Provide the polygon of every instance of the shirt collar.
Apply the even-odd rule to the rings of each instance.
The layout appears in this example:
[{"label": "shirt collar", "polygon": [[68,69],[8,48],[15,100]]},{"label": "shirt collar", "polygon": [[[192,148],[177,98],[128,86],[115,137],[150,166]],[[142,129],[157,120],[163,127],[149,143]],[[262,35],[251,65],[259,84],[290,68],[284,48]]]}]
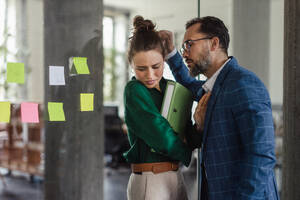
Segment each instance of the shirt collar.
[{"label": "shirt collar", "polygon": [[227,59],[225,63],[212,75],[213,76],[209,78],[202,86],[202,88],[206,91],[204,92],[212,91],[213,88],[216,80],[219,74],[224,67],[231,59],[230,57],[229,59]]}]

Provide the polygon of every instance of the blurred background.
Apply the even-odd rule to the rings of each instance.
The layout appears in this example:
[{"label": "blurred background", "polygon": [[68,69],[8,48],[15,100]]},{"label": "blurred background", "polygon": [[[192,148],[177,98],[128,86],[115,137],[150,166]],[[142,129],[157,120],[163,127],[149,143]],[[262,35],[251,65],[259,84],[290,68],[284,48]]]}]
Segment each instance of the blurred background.
[{"label": "blurred background", "polygon": [[[230,35],[229,55],[235,56],[241,65],[256,73],[268,88],[271,97],[276,136],[276,148],[277,164],[275,170],[279,191],[281,190],[282,148],[283,125],[282,118],[283,82],[284,0],[180,0],[176,1],[166,0],[92,0],[88,1],[28,0],[0,0],[0,101],[8,101],[12,103],[11,112],[11,119],[9,123],[0,123],[0,199],[29,199],[33,200],[48,199],[63,199],[59,194],[67,187],[66,194],[72,193],[74,199],[80,199],[90,190],[86,188],[80,192],[74,192],[70,183],[92,183],[96,191],[98,187],[97,199],[126,199],[126,190],[130,169],[122,157],[122,153],[129,148],[124,123],[123,89],[126,83],[133,75],[126,55],[128,38],[131,36],[132,20],[135,15],[140,15],[155,22],[158,30],[165,29],[173,31],[177,50],[181,46],[185,30],[185,23],[191,18],[210,15],[218,17],[227,25]],[[74,100],[74,91],[79,92],[86,91],[95,93],[95,114],[73,115],[78,102]],[[68,61],[71,56],[82,56],[87,58],[92,76],[82,78],[69,76]],[[6,82],[6,67],[8,62],[20,62],[25,64],[25,83],[21,85]],[[47,102],[56,100],[61,101],[65,103],[66,123],[49,123],[47,116]],[[23,123],[20,118],[20,106],[21,102],[34,102],[39,104],[40,123]],[[49,86],[49,65],[65,66],[66,86]],[[182,168],[188,187],[190,199],[196,199],[196,161],[188,168]],[[174,79],[167,65],[164,74],[165,78]],[[71,180],[78,173],[89,178]],[[86,157],[90,155],[96,164],[92,165]],[[72,158],[79,158],[80,162],[72,162]],[[94,152],[86,152],[88,148],[94,149]],[[72,165],[76,171],[71,173]],[[93,173],[99,174],[92,179]],[[92,139],[85,141],[86,136]],[[81,161],[87,164],[83,166]]]}]

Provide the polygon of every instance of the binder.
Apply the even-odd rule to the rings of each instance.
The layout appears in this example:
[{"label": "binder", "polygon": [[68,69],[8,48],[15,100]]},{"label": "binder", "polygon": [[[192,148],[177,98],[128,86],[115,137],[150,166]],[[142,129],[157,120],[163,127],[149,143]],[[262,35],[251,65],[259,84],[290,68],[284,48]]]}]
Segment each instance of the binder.
[{"label": "binder", "polygon": [[161,112],[162,116],[166,118],[174,131],[179,134],[179,137],[184,140],[185,130],[187,122],[191,119],[191,112],[193,101],[191,92],[186,88],[180,84],[176,82],[172,81],[168,81],[167,84],[165,92],[161,109]]}]

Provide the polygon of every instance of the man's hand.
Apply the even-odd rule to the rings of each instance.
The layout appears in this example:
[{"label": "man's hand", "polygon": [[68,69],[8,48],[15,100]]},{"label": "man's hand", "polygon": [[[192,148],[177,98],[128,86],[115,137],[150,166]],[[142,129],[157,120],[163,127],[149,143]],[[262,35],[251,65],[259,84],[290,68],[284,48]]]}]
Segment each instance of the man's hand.
[{"label": "man's hand", "polygon": [[207,103],[210,97],[211,93],[212,92],[207,92],[207,93],[203,95],[198,104],[196,108],[193,116],[195,121],[196,125],[198,131],[202,132],[204,128],[204,123],[207,107]]},{"label": "man's hand", "polygon": [[166,55],[170,53],[174,50],[175,46],[174,48],[173,33],[171,31],[165,30],[161,30],[160,32],[159,30],[159,35],[162,40],[163,44],[164,47],[166,51]]}]

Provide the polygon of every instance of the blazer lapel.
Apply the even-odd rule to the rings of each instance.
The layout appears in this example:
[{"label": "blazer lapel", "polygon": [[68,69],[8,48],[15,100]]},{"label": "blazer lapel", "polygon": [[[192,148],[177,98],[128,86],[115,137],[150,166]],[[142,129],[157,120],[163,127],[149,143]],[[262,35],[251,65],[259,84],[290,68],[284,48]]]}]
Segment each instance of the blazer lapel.
[{"label": "blazer lapel", "polygon": [[197,92],[197,99],[196,97],[197,101],[198,103],[202,97],[205,93],[205,90],[201,87]]},{"label": "blazer lapel", "polygon": [[[209,127],[210,126],[208,126],[211,119],[212,113],[213,112],[216,101],[219,94],[222,89],[222,85],[227,75],[230,71],[232,67],[230,63],[234,60],[232,60],[228,62],[221,71],[217,78],[212,91],[210,98],[208,102],[205,119],[204,124],[202,148],[205,147],[207,135],[208,135]],[[235,58],[230,58],[233,59]]]}]

